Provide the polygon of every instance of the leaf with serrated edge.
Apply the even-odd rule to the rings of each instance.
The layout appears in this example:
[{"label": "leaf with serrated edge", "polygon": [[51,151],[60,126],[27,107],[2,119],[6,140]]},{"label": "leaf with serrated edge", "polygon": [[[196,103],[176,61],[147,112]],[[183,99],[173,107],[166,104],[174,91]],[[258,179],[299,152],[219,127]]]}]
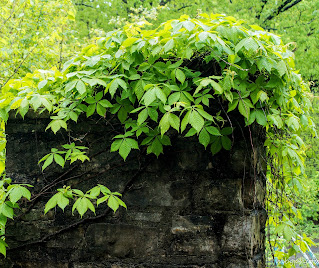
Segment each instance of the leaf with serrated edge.
[{"label": "leaf with serrated edge", "polygon": [[203,146],[204,144],[205,149],[207,147],[210,141],[210,137],[209,133],[204,129],[206,128],[202,129],[199,135],[199,141]]},{"label": "leaf with serrated edge", "polygon": [[52,196],[46,204],[45,207],[44,212],[46,215],[46,213],[57,205],[57,201],[59,194],[60,193],[57,193],[53,196]]},{"label": "leaf with serrated edge", "polygon": [[200,132],[204,125],[204,120],[202,116],[196,111],[192,110],[194,111],[191,111],[189,122],[191,125],[197,132],[198,133]]},{"label": "leaf with serrated edge", "polygon": [[172,127],[178,131],[179,131],[180,121],[179,117],[176,115],[172,113],[170,113],[169,116],[169,122]]},{"label": "leaf with serrated edge", "polygon": [[112,195],[111,195],[108,200],[108,203],[107,203],[110,208],[115,212],[116,212],[119,207],[119,203],[116,198]]}]

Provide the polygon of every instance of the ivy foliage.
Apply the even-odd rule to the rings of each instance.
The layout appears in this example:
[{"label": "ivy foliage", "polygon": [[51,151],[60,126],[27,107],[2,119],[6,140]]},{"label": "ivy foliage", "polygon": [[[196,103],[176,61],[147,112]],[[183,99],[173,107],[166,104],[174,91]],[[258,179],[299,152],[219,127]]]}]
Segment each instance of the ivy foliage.
[{"label": "ivy foliage", "polygon": [[[260,0],[196,0],[192,1],[182,0],[128,0],[122,1],[82,0],[81,3],[74,3],[77,11],[76,22],[76,27],[80,36],[86,35],[91,36],[96,35],[94,29],[104,30],[106,32],[122,26],[128,23],[136,22],[140,23],[146,21],[156,26],[168,19],[177,19],[183,14],[194,16],[201,13],[221,13],[231,15],[237,18],[244,19],[250,23],[259,25],[265,29],[282,36],[283,40],[291,45],[291,49],[295,50],[296,58],[296,67],[305,79],[314,81],[313,86],[317,86],[319,69],[318,68],[318,20],[319,0],[278,0],[274,1]],[[294,21],[290,18],[296,18]]]},{"label": "ivy foliage", "polygon": [[[76,210],[82,218],[89,208],[95,214],[95,208],[91,200],[96,200],[96,204],[97,206],[103,202],[107,202],[107,205],[115,212],[121,206],[126,208],[126,204],[118,197],[123,195],[117,192],[112,192],[106,187],[102,185],[98,185],[84,193],[78,189],[72,189],[68,186],[57,190],[58,192],[50,198],[45,207],[44,212],[46,213],[57,206],[61,208],[64,212],[65,207],[69,205],[71,199],[77,198],[72,207],[72,213]],[[103,197],[98,198],[101,194]]]},{"label": "ivy foliage", "polygon": [[[84,49],[80,55],[66,62],[62,71],[55,69],[47,71],[39,70],[22,78],[9,81],[3,89],[0,107],[2,120],[7,120],[9,111],[15,109],[24,117],[29,110],[41,111],[45,109],[53,113],[51,123],[46,127],[55,133],[62,128],[67,129],[67,124],[71,120],[76,122],[82,113],[88,117],[95,113],[104,116],[109,113],[117,116],[124,128],[124,134],[115,136],[111,151],[119,151],[125,160],[131,150],[138,149],[140,145],[148,146],[148,152],[157,155],[163,152],[163,145],[170,145],[168,132],[171,128],[187,136],[197,135],[200,141],[206,148],[209,144],[215,154],[220,143],[226,150],[231,148],[227,135],[231,132],[223,128],[225,120],[219,112],[213,113],[209,104],[213,98],[228,102],[228,112],[238,110],[248,125],[255,122],[266,128],[269,138],[266,144],[269,148],[271,154],[275,154],[277,146],[274,142],[275,130],[285,130],[289,144],[284,140],[282,157],[288,157],[298,173],[302,171],[302,157],[298,150],[303,144],[298,135],[302,129],[315,126],[308,114],[310,102],[306,95],[307,89],[300,76],[294,69],[293,53],[281,42],[279,37],[265,31],[256,25],[245,26],[234,18],[216,14],[209,16],[204,13],[200,19],[191,19],[186,15],[177,20],[168,21],[155,30],[145,30],[133,25],[129,25],[120,30],[109,33]],[[194,68],[195,62],[206,65],[208,69],[202,70]]]},{"label": "ivy foliage", "polygon": [[[300,135],[302,131],[308,128],[316,135],[313,122],[309,114],[311,107],[308,88],[294,67],[294,55],[278,36],[270,33],[255,25],[247,25],[233,17],[217,14],[201,14],[196,20],[184,15],[175,20],[169,20],[153,30],[144,30],[141,26],[130,24],[119,30],[110,32],[82,50],[80,54],[64,64],[63,69],[39,70],[20,79],[11,79],[2,89],[2,97],[0,101],[0,117],[7,122],[9,110],[16,110],[23,118],[30,109],[40,113],[47,109],[51,114],[51,121],[47,127],[55,133],[62,129],[67,129],[70,122],[77,122],[80,116],[117,117],[123,128],[124,133],[114,136],[111,151],[118,152],[125,161],[132,150],[138,150],[144,145],[147,149],[147,153],[159,156],[163,151],[165,146],[171,145],[171,133],[179,133],[185,137],[196,136],[201,144],[215,155],[222,149],[230,150],[233,142],[229,137],[233,130],[229,125],[227,113],[238,112],[247,125],[256,124],[264,128],[266,133],[265,143],[271,168],[268,178],[270,185],[282,193],[287,186],[297,191],[301,188],[304,170],[305,145]],[[281,205],[287,213],[283,214],[281,209],[274,208],[269,221],[274,226],[276,235],[283,234],[288,241],[294,235],[293,224],[289,222],[290,214],[298,215],[292,202],[287,202]],[[64,153],[56,149],[42,159],[45,169],[47,160],[63,166],[70,156],[63,158]],[[63,209],[70,195],[60,190],[58,195],[64,194],[60,205],[57,196],[46,210],[57,205]],[[92,210],[88,198],[91,194],[78,194],[80,199]],[[221,111],[211,104],[219,102],[225,109]],[[296,238],[295,244],[302,245],[301,241]]]},{"label": "ivy foliage", "polygon": [[[11,184],[11,178],[5,178],[0,181],[0,253],[6,256],[6,249],[8,246],[5,240],[5,229],[8,218],[13,219],[15,215],[13,210],[19,208],[18,201],[23,198],[30,200],[31,194],[27,187],[32,187],[32,185],[24,184]],[[6,185],[10,185],[6,187]]]}]

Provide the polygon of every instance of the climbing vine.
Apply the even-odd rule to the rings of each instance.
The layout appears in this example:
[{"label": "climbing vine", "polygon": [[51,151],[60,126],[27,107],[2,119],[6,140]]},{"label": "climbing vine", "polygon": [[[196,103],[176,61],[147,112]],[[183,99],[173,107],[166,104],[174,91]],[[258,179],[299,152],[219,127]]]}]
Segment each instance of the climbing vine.
[{"label": "climbing vine", "polygon": [[[185,15],[176,20],[167,21],[154,30],[143,30],[142,26],[128,24],[121,30],[110,32],[82,50],[80,54],[65,63],[63,69],[39,70],[20,79],[10,80],[2,89],[2,97],[0,103],[0,117],[7,122],[10,110],[14,110],[23,117],[31,110],[41,113],[46,110],[52,114],[47,129],[56,133],[62,129],[68,130],[70,122],[77,122],[79,118],[94,116],[106,117],[113,115],[122,124],[122,133],[114,136],[110,151],[119,153],[125,161],[131,151],[146,147],[147,154],[154,154],[158,156],[164,152],[164,147],[171,145],[171,133],[179,133],[185,137],[196,136],[201,144],[215,155],[222,149],[230,150],[233,142],[230,136],[233,130],[227,114],[238,112],[247,126],[255,124],[265,129],[269,170],[267,177],[268,189],[276,189],[276,196],[269,191],[268,204],[276,203],[268,207],[271,212],[268,221],[277,236],[291,241],[289,253],[283,256],[278,256],[285,253],[273,253],[274,258],[287,258],[296,251],[305,249],[305,240],[295,233],[292,218],[300,216],[285,191],[287,187],[296,191],[301,190],[304,171],[305,145],[299,134],[307,128],[316,136],[314,124],[309,114],[311,105],[308,87],[294,68],[294,55],[278,36],[270,33],[255,25],[247,25],[242,21],[219,14],[201,14],[198,18],[192,19]],[[81,217],[88,209],[95,211],[90,199],[97,199],[98,204],[107,200],[109,206],[115,210],[125,204],[118,197],[118,193],[113,193],[104,186],[99,185],[85,193],[68,187],[62,188],[47,203],[45,211],[57,206],[63,209],[69,204],[69,199],[76,199],[72,210],[77,209]],[[53,162],[63,167],[66,161],[87,160],[85,148],[72,143],[62,146],[64,150],[54,149],[40,160],[43,169]],[[2,203],[12,208],[15,204],[10,198],[10,186],[4,190]],[[0,251],[5,253],[5,241],[0,239]],[[213,105],[217,101],[225,108],[225,112]],[[272,248],[278,246],[279,239],[270,242]],[[21,196],[29,198],[26,189]],[[1,216],[8,217],[1,209]],[[6,225],[0,220],[1,227]],[[279,203],[278,196],[282,196]]]}]

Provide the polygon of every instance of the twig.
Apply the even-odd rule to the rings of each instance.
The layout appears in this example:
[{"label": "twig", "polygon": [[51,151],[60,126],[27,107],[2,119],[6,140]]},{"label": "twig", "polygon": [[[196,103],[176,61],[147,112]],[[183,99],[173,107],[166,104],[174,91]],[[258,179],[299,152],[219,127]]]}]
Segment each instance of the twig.
[{"label": "twig", "polygon": [[[110,208],[106,208],[106,210],[101,214],[97,216],[88,218],[82,219],[74,223],[62,228],[55,232],[50,234],[48,234],[39,239],[38,240],[23,244],[13,248],[10,248],[6,251],[11,251],[23,248],[27,246],[29,246],[46,242],[53,237],[66,231],[76,227],[87,222],[92,221],[105,217],[111,210]],[[131,178],[126,184],[121,192],[124,197],[125,194],[131,187],[134,182],[142,172],[146,171],[145,170],[153,160],[154,159],[152,159],[148,161],[144,167],[139,169]]]}]

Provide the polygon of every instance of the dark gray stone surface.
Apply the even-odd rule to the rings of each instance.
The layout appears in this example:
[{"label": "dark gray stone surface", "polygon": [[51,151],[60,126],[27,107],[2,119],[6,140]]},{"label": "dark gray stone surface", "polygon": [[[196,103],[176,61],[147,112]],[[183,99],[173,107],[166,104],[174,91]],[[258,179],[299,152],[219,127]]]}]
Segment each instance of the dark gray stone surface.
[{"label": "dark gray stone surface", "polygon": [[[158,158],[145,154],[143,149],[133,151],[125,162],[116,154],[109,151],[114,129],[119,129],[116,124],[112,126],[108,120],[88,119],[70,127],[69,132],[61,132],[56,135],[44,131],[49,119],[32,117],[24,120],[11,118],[7,126],[7,174],[16,182],[33,184],[33,201],[21,203],[22,210],[14,222],[10,222],[7,231],[7,241],[10,246],[7,259],[1,261],[0,267],[51,268],[72,268],[109,267],[113,268],[150,267],[198,267],[215,268],[264,267],[264,228],[266,216],[262,207],[264,196],[264,183],[261,173],[262,167],[259,156],[262,152],[262,138],[258,139],[257,130],[252,127],[254,150],[253,154],[248,130],[244,128],[234,119],[236,126],[234,146],[230,152],[222,151],[214,157],[200,145],[197,140],[184,139],[178,136],[172,136],[172,146],[165,148],[165,153]],[[121,209],[114,214],[101,204],[94,215],[91,211],[81,219],[76,215],[72,217],[70,208],[66,209],[64,214],[59,208],[43,215],[44,204],[57,189],[67,184],[84,191],[99,183],[105,185],[113,191],[123,192],[123,199],[128,206],[128,210]],[[56,165],[52,165],[42,173],[37,161],[53,148],[70,141],[89,147],[90,162],[73,164],[62,169]]]}]

